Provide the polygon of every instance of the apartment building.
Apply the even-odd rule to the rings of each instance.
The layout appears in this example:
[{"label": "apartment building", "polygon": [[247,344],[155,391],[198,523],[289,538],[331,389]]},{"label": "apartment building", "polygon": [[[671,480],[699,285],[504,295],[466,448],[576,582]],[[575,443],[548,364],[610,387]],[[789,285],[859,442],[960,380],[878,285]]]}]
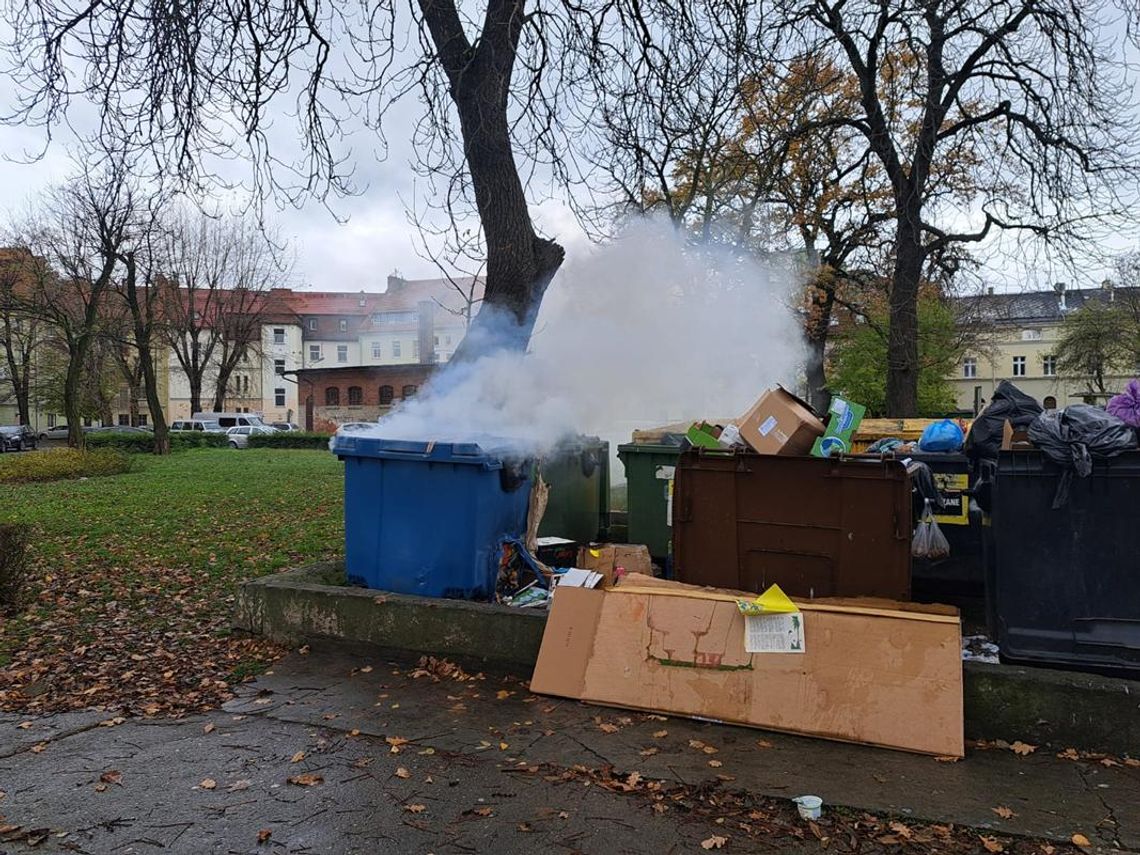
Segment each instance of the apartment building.
[{"label": "apartment building", "polygon": [[[1071,289],[1059,284],[1051,290],[1017,293],[990,293],[964,299],[968,306],[966,316],[985,331],[978,335],[976,345],[967,351],[952,378],[959,408],[965,411],[974,411],[989,401],[996,386],[1003,380],[1009,380],[1049,408],[1062,408],[1070,404],[1083,402],[1089,387],[1087,377],[1061,376],[1056,355],[1065,317],[1093,302],[1113,303],[1122,290],[1107,283],[1103,288]],[[1110,388],[1122,389],[1132,374],[1122,374],[1111,378]]]}]

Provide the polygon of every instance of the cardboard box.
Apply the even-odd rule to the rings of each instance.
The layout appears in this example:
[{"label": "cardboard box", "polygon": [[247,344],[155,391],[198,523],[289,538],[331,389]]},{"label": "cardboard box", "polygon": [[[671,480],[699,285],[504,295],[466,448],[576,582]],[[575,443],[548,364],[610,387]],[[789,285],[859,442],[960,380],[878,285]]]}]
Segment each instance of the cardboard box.
[{"label": "cardboard box", "polygon": [[852,449],[852,438],[862,421],[866,411],[864,406],[850,402],[838,396],[833,396],[829,409],[829,419],[826,430],[823,436],[815,440],[811,452],[815,457],[829,457],[833,455],[850,453]]},{"label": "cardboard box", "polygon": [[788,455],[808,455],[816,439],[824,434],[826,428],[807,404],[781,387],[767,391],[738,422],[741,438],[758,453]]},{"label": "cardboard box", "polygon": [[605,578],[604,586],[608,587],[614,585],[617,580],[617,569],[621,568],[625,573],[652,576],[652,563],[647,546],[638,544],[590,544],[579,549],[577,567],[602,573]]},{"label": "cardboard box", "polygon": [[832,739],[944,756],[964,756],[960,622],[955,609],[875,600],[820,600],[798,603],[803,620],[803,653],[748,653],[745,649],[745,619],[737,607],[736,598],[756,596],[634,576],[607,590],[566,589],[555,596],[530,688],[535,692],[622,707],[717,720]]}]

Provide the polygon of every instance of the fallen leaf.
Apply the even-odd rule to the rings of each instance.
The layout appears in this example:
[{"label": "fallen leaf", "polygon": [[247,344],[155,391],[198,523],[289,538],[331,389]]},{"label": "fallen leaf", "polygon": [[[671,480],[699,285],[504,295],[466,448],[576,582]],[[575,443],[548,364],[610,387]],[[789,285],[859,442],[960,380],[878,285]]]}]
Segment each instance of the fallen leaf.
[{"label": "fallen leaf", "polygon": [[715,835],[701,842],[701,846],[704,850],[721,849],[728,841],[727,837]]},{"label": "fallen leaf", "polygon": [[1057,757],[1061,759],[1072,760],[1080,760],[1080,753],[1075,748],[1066,748],[1065,750],[1057,754]]},{"label": "fallen leaf", "polygon": [[619,729],[616,725],[609,723],[602,722],[597,725],[598,729],[607,734],[612,734],[618,731]]},{"label": "fallen leaf", "polygon": [[411,775],[410,771],[404,767],[398,767],[395,771],[395,776],[402,779],[409,779]]},{"label": "fallen leaf", "polygon": [[353,762],[353,766],[356,768],[364,768],[371,764],[375,759],[371,757],[362,757]]},{"label": "fallen leaf", "polygon": [[199,788],[206,790],[212,790],[216,788],[217,784],[215,780],[211,778],[205,778],[198,784]]},{"label": "fallen leaf", "polygon": [[246,779],[241,779],[230,784],[226,789],[227,792],[236,792],[245,790],[251,785],[251,781]]},{"label": "fallen leaf", "polygon": [[306,644],[298,649],[298,653],[302,655],[307,655],[310,651],[310,646]]},{"label": "fallen leaf", "polygon": [[385,739],[386,743],[391,746],[390,753],[395,754],[400,753],[400,747],[408,743],[407,739],[400,737],[390,736]]},{"label": "fallen leaf", "polygon": [[936,762],[945,763],[954,763],[959,762],[960,758],[956,756],[941,755],[934,758]]},{"label": "fallen leaf", "polygon": [[116,784],[121,785],[123,776],[121,772],[117,770],[109,770],[104,772],[100,776],[100,782],[104,784]]},{"label": "fallen leaf", "polygon": [[509,748],[509,744],[505,741],[501,741],[499,744],[499,748],[504,751],[508,749]]},{"label": "fallen leaf", "polygon": [[656,802],[651,805],[651,807],[657,814],[662,814],[668,810],[668,807],[664,803],[660,802]]},{"label": "fallen leaf", "polygon": [[430,756],[435,754],[435,748],[429,747],[418,752],[419,755],[424,756]]},{"label": "fallen leaf", "polygon": [[272,829],[261,829],[258,833],[257,838],[257,842],[260,844],[267,842],[271,837],[272,833]]},{"label": "fallen leaf", "polygon": [[209,734],[215,730],[215,725],[212,723],[207,723],[203,728],[203,734]]},{"label": "fallen leaf", "polygon": [[432,784],[435,782],[434,781],[431,775],[427,775],[425,779],[425,783],[428,784]]},{"label": "fallen leaf", "polygon": [[533,832],[532,826],[528,823],[523,822],[516,826],[518,832],[528,833]]},{"label": "fallen leaf", "polygon": [[14,824],[0,824],[0,835],[6,835],[19,830],[22,826]]},{"label": "fallen leaf", "polygon": [[473,814],[484,817],[489,817],[493,815],[493,808],[485,806],[485,807],[474,808],[471,812]]},{"label": "fallen leaf", "polygon": [[353,728],[355,729],[350,730],[349,735],[351,737],[358,737],[361,732],[359,729]]},{"label": "fallen leaf", "polygon": [[705,743],[699,740],[690,739],[688,742],[689,747],[699,750],[705,748]]},{"label": "fallen leaf", "polygon": [[26,730],[32,727],[32,721],[24,721],[17,725],[17,728]]},{"label": "fallen leaf", "polygon": [[1055,851],[1055,847],[1045,843],[1042,847],[1042,852],[1046,855],[1052,855]]},{"label": "fallen leaf", "polygon": [[1005,806],[998,806],[991,809],[995,814],[1004,819],[1009,819],[1017,815],[1013,810]]},{"label": "fallen leaf", "polygon": [[1104,757],[1098,762],[1102,765],[1106,767],[1111,767],[1120,765],[1117,761],[1112,758],[1108,757]]},{"label": "fallen leaf", "polygon": [[41,742],[34,745],[30,748],[30,751],[37,754],[42,753],[46,748],[48,744],[47,742]]},{"label": "fallen leaf", "polygon": [[713,759],[708,761],[708,766],[715,768],[719,768],[723,766],[723,764],[721,761]]},{"label": "fallen leaf", "polygon": [[628,790],[633,790],[641,779],[641,775],[639,771],[633,771],[628,776],[625,783],[625,788]]},{"label": "fallen leaf", "polygon": [[361,668],[360,671],[362,673],[369,673],[373,670],[373,666],[368,665]]},{"label": "fallen leaf", "polygon": [[322,775],[315,773],[305,773],[287,778],[288,783],[300,786],[310,787],[322,783],[324,780]]},{"label": "fallen leaf", "polygon": [[713,754],[718,753],[718,749],[715,747],[710,745],[706,745],[702,749],[704,753],[709,754]]},{"label": "fallen leaf", "polygon": [[980,836],[979,838],[986,850],[991,853],[999,853],[1004,852],[1004,847],[1002,843],[995,838],[990,836]]},{"label": "fallen leaf", "polygon": [[667,721],[668,719],[667,717],[662,715],[656,714],[648,714],[646,717],[647,720],[663,721]]},{"label": "fallen leaf", "polygon": [[305,752],[302,750],[296,752],[291,758],[290,763],[296,763],[301,762],[306,756]]},{"label": "fallen leaf", "polygon": [[1127,758],[1123,761],[1126,766],[1133,767],[1140,767],[1140,759],[1131,758]]},{"label": "fallen leaf", "polygon": [[558,813],[558,818],[564,820],[569,818],[570,814],[566,811],[563,810]]},{"label": "fallen leaf", "polygon": [[736,781],[735,776],[724,774],[717,774],[717,779],[725,782]]},{"label": "fallen leaf", "polygon": [[496,694],[496,698],[499,700],[504,700],[510,697],[514,693],[505,689],[503,690],[499,690]]},{"label": "fallen leaf", "polygon": [[1087,848],[1091,846],[1089,839],[1081,833],[1074,833],[1071,838],[1071,842],[1075,845],[1082,848]]},{"label": "fallen leaf", "polygon": [[426,810],[426,806],[422,804],[409,804],[404,806],[404,810],[411,813],[416,814],[422,813]]},{"label": "fallen leaf", "polygon": [[106,784],[101,782],[96,784],[94,788],[96,792],[105,792],[107,788]]},{"label": "fallen leaf", "polygon": [[652,734],[653,738],[664,738],[668,736],[668,730],[659,730]]},{"label": "fallen leaf", "polygon": [[658,753],[659,749],[655,747],[650,747],[645,749],[644,749],[639,752],[640,756],[647,757],[652,756]]},{"label": "fallen leaf", "polygon": [[772,743],[766,740],[758,740],[755,745],[760,749],[769,749],[773,747]]},{"label": "fallen leaf", "polygon": [[1028,744],[1019,740],[1012,743],[1009,747],[1011,751],[1020,756],[1026,756],[1032,753],[1036,750],[1037,746]]},{"label": "fallen leaf", "polygon": [[902,838],[909,839],[913,836],[913,832],[910,827],[898,821],[893,821],[889,823],[889,828]]}]

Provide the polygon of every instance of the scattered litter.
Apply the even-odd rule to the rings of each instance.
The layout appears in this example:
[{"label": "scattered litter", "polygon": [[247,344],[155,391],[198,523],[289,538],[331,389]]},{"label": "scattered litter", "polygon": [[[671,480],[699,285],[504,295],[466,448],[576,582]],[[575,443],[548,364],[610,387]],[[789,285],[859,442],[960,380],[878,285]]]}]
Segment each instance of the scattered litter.
[{"label": "scattered litter", "polygon": [[982,634],[962,637],[962,661],[972,661],[990,664],[999,664],[999,647]]},{"label": "scattered litter", "polygon": [[812,795],[803,795],[792,800],[797,806],[798,811],[801,817],[805,819],[812,820],[819,819],[821,815],[823,802],[820,797]]}]

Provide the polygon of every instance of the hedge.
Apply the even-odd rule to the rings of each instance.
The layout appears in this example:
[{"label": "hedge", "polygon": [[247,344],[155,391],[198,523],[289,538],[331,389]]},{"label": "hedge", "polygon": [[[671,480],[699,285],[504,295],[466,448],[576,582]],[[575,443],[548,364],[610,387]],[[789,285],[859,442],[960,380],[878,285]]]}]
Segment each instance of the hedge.
[{"label": "hedge", "polygon": [[0,483],[6,482],[10,483],[48,481],[120,474],[129,471],[131,464],[130,458],[121,450],[109,448],[96,449],[84,452],[69,448],[58,448],[34,453],[0,454]]},{"label": "hedge", "polygon": [[309,449],[328,450],[331,435],[322,433],[291,431],[284,431],[268,434],[254,434],[249,437],[249,447],[288,449]]},{"label": "hedge", "polygon": [[[154,437],[152,433],[108,432],[89,433],[86,437],[86,444],[92,448],[113,448],[132,453],[154,453]],[[194,448],[220,448],[228,446],[228,437],[224,434],[200,432],[180,432],[169,433],[171,451],[179,451]]]}]

